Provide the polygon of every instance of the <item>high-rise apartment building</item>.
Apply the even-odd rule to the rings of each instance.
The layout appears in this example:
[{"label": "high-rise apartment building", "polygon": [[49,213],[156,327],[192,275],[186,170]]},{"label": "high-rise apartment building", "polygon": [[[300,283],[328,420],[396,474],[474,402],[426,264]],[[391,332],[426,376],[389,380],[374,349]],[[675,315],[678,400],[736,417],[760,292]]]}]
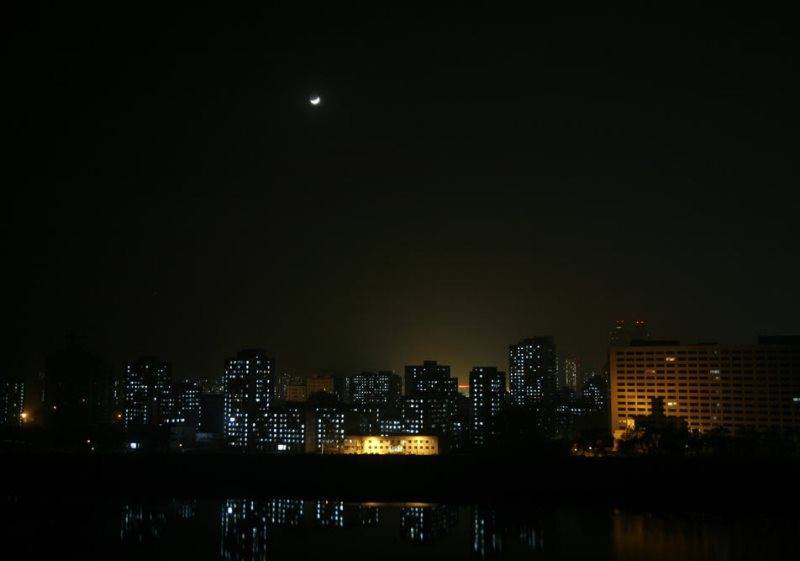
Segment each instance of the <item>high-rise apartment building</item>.
[{"label": "high-rise apartment building", "polygon": [[300,453],[304,451],[305,447],[306,416],[305,405],[287,402],[283,404],[273,406],[265,415],[263,422],[263,429],[260,434],[257,448],[264,451],[286,453]]},{"label": "high-rise apartment building", "polygon": [[4,379],[0,379],[0,426],[14,427],[22,425],[24,398],[24,383],[20,381]]},{"label": "high-rise apartment building", "polygon": [[479,448],[491,444],[496,436],[497,430],[495,422],[501,411],[505,400],[506,388],[505,372],[498,371],[496,367],[474,367],[471,371],[469,376],[470,422],[470,435],[472,445]]},{"label": "high-rise apartment building", "polygon": [[170,425],[177,426],[193,427],[196,431],[200,429],[201,415],[201,409],[200,400],[201,388],[200,384],[190,381],[186,381],[171,384],[168,410],[162,423]]},{"label": "high-rise apartment building", "polygon": [[529,405],[537,406],[549,400],[553,399],[558,389],[556,357],[556,349],[553,337],[549,336],[543,336],[526,339],[515,345],[509,346],[509,366],[510,400],[516,405]]},{"label": "high-rise apartment building", "polygon": [[124,426],[126,430],[135,428],[162,424],[169,418],[173,408],[171,369],[170,364],[153,357],[142,357],[136,361],[129,362],[125,365],[123,375],[123,404]]},{"label": "high-rise apartment building", "polygon": [[316,405],[310,405],[306,419],[306,428],[305,451],[313,453],[322,453],[331,452],[340,448],[345,438],[345,411],[340,404],[321,403]]},{"label": "high-rise apartment building", "polygon": [[351,404],[356,407],[370,407],[396,409],[400,408],[401,388],[402,384],[400,376],[392,372],[383,371],[379,372],[366,372],[349,376],[347,380],[348,393]]},{"label": "high-rise apartment building", "polygon": [[405,429],[409,434],[451,435],[457,432],[457,413],[458,379],[450,376],[450,367],[433,361],[424,361],[423,365],[411,365],[405,367],[405,386],[406,392],[402,406]]},{"label": "high-rise apartment building", "polygon": [[225,402],[224,437],[226,445],[236,448],[251,449],[257,447],[264,418],[272,404],[274,393],[274,359],[268,356],[265,351],[258,349],[240,351],[236,357],[226,360],[223,381]]},{"label": "high-rise apartment building", "polygon": [[564,376],[565,386],[573,391],[578,392],[582,390],[582,381],[580,376],[581,368],[581,362],[577,357],[571,356],[573,357],[566,357],[563,362],[564,370]]}]

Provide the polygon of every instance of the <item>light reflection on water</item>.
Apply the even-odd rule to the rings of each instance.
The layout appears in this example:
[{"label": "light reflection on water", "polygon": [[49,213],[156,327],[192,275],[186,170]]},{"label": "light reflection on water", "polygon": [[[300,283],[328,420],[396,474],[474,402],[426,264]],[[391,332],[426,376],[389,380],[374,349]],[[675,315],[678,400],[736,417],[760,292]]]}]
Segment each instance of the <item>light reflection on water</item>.
[{"label": "light reflection on water", "polygon": [[248,498],[172,500],[115,501],[106,499],[0,499],[3,542],[7,549],[38,557],[79,553],[86,559],[211,559],[229,561],[252,561],[270,559],[317,559],[336,554],[336,558],[425,559],[569,559],[674,560],[781,559],[800,558],[796,535],[800,529],[797,518],[757,516],[750,513],[739,515],[657,514],[598,508],[559,508],[467,506],[419,503],[353,503],[330,499],[308,500],[287,497],[267,499]]}]

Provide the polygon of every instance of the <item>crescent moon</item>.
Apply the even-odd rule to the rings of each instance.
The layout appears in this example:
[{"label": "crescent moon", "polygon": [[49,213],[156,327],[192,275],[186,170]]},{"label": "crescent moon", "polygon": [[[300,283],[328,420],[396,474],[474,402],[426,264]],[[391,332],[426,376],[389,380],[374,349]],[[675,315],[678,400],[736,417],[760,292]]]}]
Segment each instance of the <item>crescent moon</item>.
[{"label": "crescent moon", "polygon": [[315,106],[320,104],[321,100],[322,99],[318,96],[316,96],[309,99],[310,104]]}]

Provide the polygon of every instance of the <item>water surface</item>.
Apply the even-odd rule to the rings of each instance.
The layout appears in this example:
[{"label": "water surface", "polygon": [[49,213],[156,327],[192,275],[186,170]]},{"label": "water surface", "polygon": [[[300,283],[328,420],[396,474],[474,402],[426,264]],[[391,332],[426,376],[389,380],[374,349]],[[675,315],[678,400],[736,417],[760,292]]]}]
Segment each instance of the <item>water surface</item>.
[{"label": "water surface", "polygon": [[715,514],[638,511],[604,508],[457,505],[422,503],[352,503],[329,499],[259,498],[140,500],[11,497],[2,499],[2,537],[5,550],[24,559],[52,558],[172,560],[178,559],[240,561],[275,559],[392,559],[487,559],[710,560],[800,559],[798,518],[750,512]]}]

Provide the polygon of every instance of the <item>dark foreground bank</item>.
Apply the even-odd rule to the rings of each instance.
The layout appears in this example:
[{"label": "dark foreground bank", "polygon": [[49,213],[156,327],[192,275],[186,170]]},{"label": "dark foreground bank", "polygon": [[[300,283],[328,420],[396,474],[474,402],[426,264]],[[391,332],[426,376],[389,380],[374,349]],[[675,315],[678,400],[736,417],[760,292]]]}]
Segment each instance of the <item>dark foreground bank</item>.
[{"label": "dark foreground bank", "polygon": [[500,457],[439,456],[435,457],[273,456],[213,454],[205,455],[104,455],[6,454],[0,456],[9,494],[72,494],[114,496],[262,496],[331,497],[356,501],[511,502],[535,500],[541,502],[608,504],[677,505],[706,508],[750,505],[772,509],[793,509],[800,495],[797,485],[800,465],[797,460],[783,459],[744,460],[703,458],[574,458],[548,459]]}]

